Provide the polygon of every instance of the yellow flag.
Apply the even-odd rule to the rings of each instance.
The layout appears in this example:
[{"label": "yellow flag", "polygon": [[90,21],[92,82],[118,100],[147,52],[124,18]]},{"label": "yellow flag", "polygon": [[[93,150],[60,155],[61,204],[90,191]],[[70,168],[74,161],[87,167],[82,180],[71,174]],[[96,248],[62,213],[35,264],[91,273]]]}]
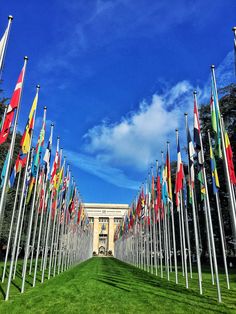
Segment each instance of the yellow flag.
[{"label": "yellow flag", "polygon": [[23,154],[27,154],[30,151],[31,135],[34,124],[34,120],[35,112],[37,107],[38,97],[38,90],[37,92],[32,105],[28,119],[25,129],[25,131],[22,137],[21,143],[22,151]]}]

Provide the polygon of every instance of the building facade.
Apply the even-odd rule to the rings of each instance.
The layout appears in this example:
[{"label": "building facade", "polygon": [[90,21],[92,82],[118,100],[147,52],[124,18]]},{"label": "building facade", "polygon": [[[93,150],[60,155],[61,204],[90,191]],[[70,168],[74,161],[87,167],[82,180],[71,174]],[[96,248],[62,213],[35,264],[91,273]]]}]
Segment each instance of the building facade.
[{"label": "building facade", "polygon": [[89,218],[90,223],[93,227],[93,250],[96,254],[101,255],[106,255],[108,252],[112,254],[114,253],[114,233],[117,225],[122,221],[123,217],[128,210],[129,207],[128,204],[111,204],[89,203],[85,203],[84,206]]}]

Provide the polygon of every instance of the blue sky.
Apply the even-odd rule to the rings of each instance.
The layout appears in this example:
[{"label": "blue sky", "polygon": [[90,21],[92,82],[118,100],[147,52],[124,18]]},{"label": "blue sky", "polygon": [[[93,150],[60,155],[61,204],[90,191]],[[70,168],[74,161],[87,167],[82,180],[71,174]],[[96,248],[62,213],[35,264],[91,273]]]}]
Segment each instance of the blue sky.
[{"label": "blue sky", "polygon": [[[35,85],[40,83],[39,107],[35,133],[37,138],[44,105],[48,106],[47,121],[55,123],[55,141],[58,134],[61,139],[61,144],[70,163],[84,201],[89,202],[102,202],[129,203],[137,193],[138,188],[146,176],[151,164],[160,157],[160,151],[165,148],[166,140],[170,140],[173,157],[176,151],[175,142],[175,128],[183,128],[183,112],[188,111],[192,116],[192,90],[198,89],[201,101],[209,101],[209,66],[214,63],[217,67],[217,78],[220,86],[235,80],[233,70],[233,34],[231,29],[236,23],[236,2],[232,0],[167,1],[127,0],[96,0],[14,1],[10,0],[1,4],[0,17],[0,34],[4,31],[9,13],[14,16],[3,76],[4,96],[10,96],[23,63],[24,54],[29,56],[20,116],[20,128],[23,128],[35,91]],[[183,145],[186,140],[182,138]]]}]

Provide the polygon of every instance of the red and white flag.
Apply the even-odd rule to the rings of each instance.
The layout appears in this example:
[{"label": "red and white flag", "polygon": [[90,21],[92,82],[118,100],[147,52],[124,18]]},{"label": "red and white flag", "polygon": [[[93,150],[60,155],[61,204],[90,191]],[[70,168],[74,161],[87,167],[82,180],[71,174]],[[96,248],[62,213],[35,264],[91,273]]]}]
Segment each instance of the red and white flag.
[{"label": "red and white flag", "polygon": [[22,90],[23,83],[25,71],[25,64],[20,74],[14,91],[9,105],[8,108],[5,119],[3,123],[2,129],[0,133],[0,144],[2,144],[6,141],[9,134],[11,125],[14,117],[14,113],[17,108],[18,108],[20,100],[20,98]]}]

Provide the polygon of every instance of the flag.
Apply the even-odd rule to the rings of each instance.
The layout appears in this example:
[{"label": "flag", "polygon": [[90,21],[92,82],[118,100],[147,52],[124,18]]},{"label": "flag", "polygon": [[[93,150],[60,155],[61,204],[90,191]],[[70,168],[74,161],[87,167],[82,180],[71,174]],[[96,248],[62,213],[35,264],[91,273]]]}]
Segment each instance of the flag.
[{"label": "flag", "polygon": [[210,157],[211,171],[212,179],[213,193],[215,194],[217,193],[220,186],[219,183],[218,174],[216,166],[216,162],[215,160],[213,151],[210,138],[209,137],[210,153]]},{"label": "flag", "polygon": [[198,161],[199,165],[203,165],[204,160],[203,159],[203,155],[201,141],[201,136],[200,131],[201,133],[200,126],[198,110],[196,95],[195,93],[194,95],[194,137],[195,149],[197,153],[198,157]]},{"label": "flag", "polygon": [[171,174],[171,167],[169,153],[168,149],[167,148],[166,161],[166,173],[167,185],[168,197],[171,202],[172,200],[172,191]]},{"label": "flag", "polygon": [[26,65],[24,65],[19,76],[18,80],[9,105],[7,111],[5,119],[3,123],[2,129],[0,133],[0,144],[2,144],[6,141],[9,134],[11,125],[13,120],[15,110],[18,108],[20,100],[22,89]]},{"label": "flag", "polygon": [[192,188],[194,188],[195,177],[194,172],[194,158],[195,152],[189,129],[188,127],[187,133],[188,149],[189,167],[189,173],[190,179],[189,177],[189,182]]},{"label": "flag", "polygon": [[197,177],[200,183],[201,199],[202,200],[203,200],[206,194],[206,190],[204,182],[203,174],[203,170],[201,167],[201,169],[198,173]]},{"label": "flag", "polygon": [[212,68],[212,83],[211,98],[210,103],[211,115],[212,127],[215,134],[215,140],[216,144],[215,151],[219,158],[222,158],[221,138],[220,121],[220,112],[218,98],[217,89],[215,79],[214,68]]},{"label": "flag", "polygon": [[157,207],[159,211],[162,208],[161,203],[162,192],[161,185],[161,167],[158,168],[157,181]]},{"label": "flag", "polygon": [[37,106],[38,98],[38,91],[37,89],[36,95],[33,102],[26,125],[25,130],[21,139],[21,143],[20,144],[21,148],[16,160],[15,165],[11,174],[10,180],[10,184],[11,188],[13,186],[16,175],[21,169],[25,167],[27,160],[27,156],[30,151],[31,141],[32,132],[34,125],[34,119]]},{"label": "flag", "polygon": [[34,160],[33,167],[33,175],[35,178],[37,170],[37,169],[40,163],[41,156],[42,150],[44,143],[45,136],[46,120],[46,110],[44,110],[44,113],[42,126],[38,139],[36,147]]},{"label": "flag", "polygon": [[51,132],[48,143],[44,156],[43,160],[45,164],[45,179],[47,179],[47,176],[50,170],[50,164],[51,156],[52,140],[53,133],[52,129],[52,125],[51,127]]},{"label": "flag", "polygon": [[9,157],[9,150],[8,152],[5,159],[1,174],[1,184],[0,188],[4,187],[3,186],[4,179],[6,174],[7,165]]},{"label": "flag", "polygon": [[12,19],[11,15],[10,17],[9,15],[9,21],[6,29],[0,41],[0,71],[2,71],[3,67],[4,58],[6,50],[8,35],[9,37],[10,26]]},{"label": "flag", "polygon": [[57,173],[59,166],[59,138],[57,141],[57,145],[55,158],[53,164],[51,172],[51,177],[50,186],[52,189],[52,187],[56,188],[57,180]]},{"label": "flag", "polygon": [[227,131],[226,130],[224,131],[225,143],[226,155],[228,167],[230,180],[232,184],[236,185],[236,178],[235,174],[233,158],[233,154],[230,142]]},{"label": "flag", "polygon": [[177,140],[177,163],[176,180],[175,188],[176,198],[176,205],[178,208],[179,204],[179,193],[183,188],[183,181],[184,175],[183,170],[183,166],[180,149],[179,138]]}]

